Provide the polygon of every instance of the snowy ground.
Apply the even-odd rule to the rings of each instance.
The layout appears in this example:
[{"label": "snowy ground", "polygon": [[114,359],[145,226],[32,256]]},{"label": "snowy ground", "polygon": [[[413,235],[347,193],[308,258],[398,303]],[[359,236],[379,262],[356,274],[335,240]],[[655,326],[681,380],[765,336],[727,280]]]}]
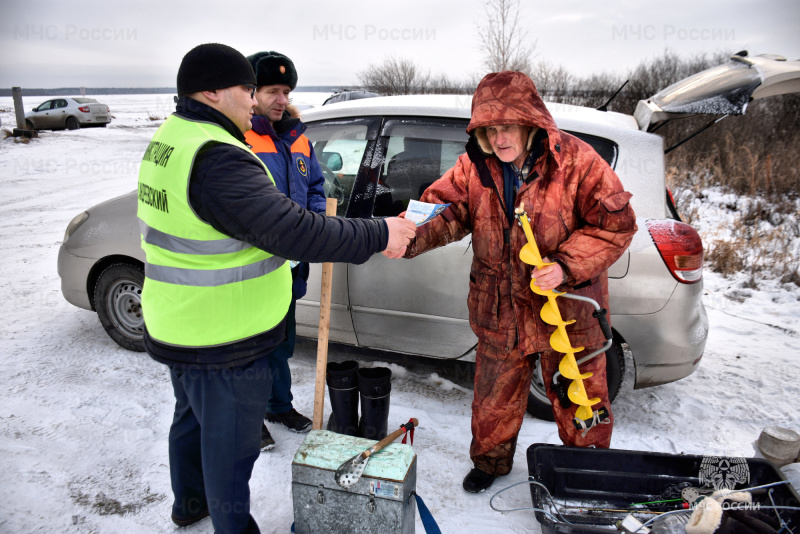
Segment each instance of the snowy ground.
[{"label": "snowy ground", "polygon": [[[62,298],[56,267],[57,250],[68,222],[86,207],[134,189],[140,156],[158,124],[147,115],[166,116],[172,107],[171,95],[116,95],[98,98],[110,105],[116,120],[106,129],[48,132],[27,145],[0,139],[0,279],[2,284],[0,354],[3,369],[0,384],[0,533],[163,533],[177,530],[169,521],[171,501],[167,456],[167,433],[171,418],[173,398],[166,368],[143,355],[122,350],[105,334],[94,313],[73,307]],[[756,290],[742,288],[743,278],[725,279],[707,271],[705,301],[712,326],[706,352],[698,372],[677,383],[636,391],[625,388],[615,403],[614,448],[734,456],[754,456],[753,443],[765,426],[776,425],[800,430],[796,404],[800,394],[800,289],[767,280]],[[526,479],[525,449],[534,442],[559,443],[554,424],[525,417],[513,472],[496,482],[490,493],[469,496],[461,490],[461,480],[471,466],[468,456],[471,391],[462,373],[390,363],[394,373],[390,422],[403,422],[413,415],[421,421],[414,446],[418,459],[418,490],[444,532],[539,532],[533,511],[498,513],[488,507],[492,492]],[[257,460],[252,479],[252,512],[264,532],[288,532],[293,519],[290,464],[304,437],[272,425],[277,447]],[[296,405],[302,413],[312,414],[315,348],[305,342],[292,362]],[[506,509],[530,506],[530,494],[523,485],[502,494],[495,502]],[[0,99],[0,117],[6,127],[14,122],[10,98]],[[212,533],[210,521],[204,521],[183,532]],[[46,98],[27,98],[24,105],[29,109]],[[343,359],[347,354],[334,348],[331,359]],[[317,94],[309,102],[321,102]]]}]

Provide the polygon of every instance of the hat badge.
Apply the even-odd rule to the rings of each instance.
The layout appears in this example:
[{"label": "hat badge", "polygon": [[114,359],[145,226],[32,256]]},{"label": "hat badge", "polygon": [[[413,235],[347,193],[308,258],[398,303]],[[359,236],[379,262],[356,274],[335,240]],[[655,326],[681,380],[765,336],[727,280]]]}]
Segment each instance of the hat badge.
[{"label": "hat badge", "polygon": [[279,68],[280,71],[283,75],[286,71],[286,70],[285,66],[281,65]]}]

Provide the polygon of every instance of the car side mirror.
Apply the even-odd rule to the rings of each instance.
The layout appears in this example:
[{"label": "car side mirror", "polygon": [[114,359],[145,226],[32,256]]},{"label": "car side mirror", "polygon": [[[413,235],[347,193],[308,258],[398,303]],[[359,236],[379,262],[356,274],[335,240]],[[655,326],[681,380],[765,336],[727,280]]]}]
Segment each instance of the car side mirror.
[{"label": "car side mirror", "polygon": [[335,152],[323,152],[319,158],[321,163],[327,167],[332,171],[340,171],[343,167],[343,162],[342,158],[340,154]]}]

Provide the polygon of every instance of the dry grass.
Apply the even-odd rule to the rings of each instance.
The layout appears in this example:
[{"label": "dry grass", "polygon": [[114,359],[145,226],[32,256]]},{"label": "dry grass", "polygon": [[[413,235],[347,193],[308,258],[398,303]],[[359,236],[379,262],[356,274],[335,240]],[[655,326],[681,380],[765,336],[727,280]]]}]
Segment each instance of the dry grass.
[{"label": "dry grass", "polygon": [[[800,284],[800,228],[798,204],[785,201],[781,207],[783,211],[773,210],[773,205],[763,200],[746,202],[746,208],[737,211],[733,222],[706,234],[711,235],[728,235],[724,238],[708,237],[705,259],[707,267],[726,276],[741,272],[749,275],[749,286],[755,288],[759,279],[767,277],[779,280],[784,283]],[[698,219],[699,214],[697,208],[692,208],[690,218]],[[735,211],[738,206],[725,206],[728,210]]]}]

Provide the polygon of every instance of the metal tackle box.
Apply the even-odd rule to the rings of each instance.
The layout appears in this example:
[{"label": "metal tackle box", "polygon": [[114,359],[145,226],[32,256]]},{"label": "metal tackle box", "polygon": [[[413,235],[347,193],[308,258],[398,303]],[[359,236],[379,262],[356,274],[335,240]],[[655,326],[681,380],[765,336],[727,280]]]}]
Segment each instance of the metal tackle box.
[{"label": "metal tackle box", "polygon": [[341,488],[334,479],[335,470],[344,462],[375,444],[372,440],[348,436],[324,430],[316,430],[309,433],[295,455],[292,464],[292,490],[295,532],[299,534],[327,534],[335,532],[362,533],[414,533],[416,508],[412,493],[416,488],[416,456],[409,445],[393,443],[371,456],[359,480],[349,489]]}]

